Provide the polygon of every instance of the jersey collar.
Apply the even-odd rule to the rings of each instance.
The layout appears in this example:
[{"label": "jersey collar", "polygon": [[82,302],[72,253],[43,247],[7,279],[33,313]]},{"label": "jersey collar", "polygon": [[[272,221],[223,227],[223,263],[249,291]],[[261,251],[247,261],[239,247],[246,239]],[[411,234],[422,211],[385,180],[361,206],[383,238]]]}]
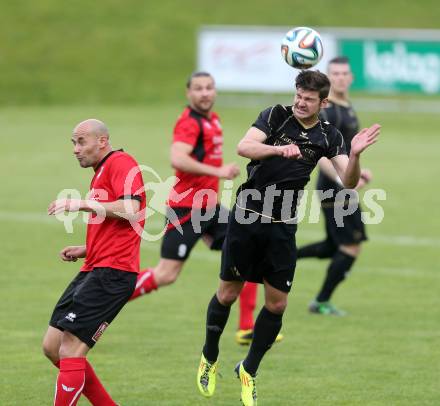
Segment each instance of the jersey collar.
[{"label": "jersey collar", "polygon": [[201,113],[192,108],[189,104],[188,107],[187,105],[188,109],[194,114],[200,117],[210,121],[212,117],[212,112],[211,110],[208,114],[208,116],[204,115]]},{"label": "jersey collar", "polygon": [[98,164],[94,169],[95,173],[104,163],[113,153],[118,152],[123,152],[123,149],[118,149],[120,150],[113,150],[106,155]]},{"label": "jersey collar", "polygon": [[307,130],[313,128],[320,122],[319,117],[317,120],[314,124],[310,125],[307,125],[302,121],[294,115],[294,117],[299,124],[305,129]]}]

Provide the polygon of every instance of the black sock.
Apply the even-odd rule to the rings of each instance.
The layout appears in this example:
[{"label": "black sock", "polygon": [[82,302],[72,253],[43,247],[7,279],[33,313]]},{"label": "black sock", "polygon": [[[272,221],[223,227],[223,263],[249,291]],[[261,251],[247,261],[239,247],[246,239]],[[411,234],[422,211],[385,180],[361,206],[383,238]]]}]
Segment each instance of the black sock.
[{"label": "black sock", "polygon": [[251,375],[255,375],[262,359],[266,352],[270,349],[276,338],[282,326],[282,314],[276,314],[271,312],[265,307],[263,307],[260,312],[256,320],[253,334],[253,338],[249,352],[246,358],[243,362],[244,369]]},{"label": "black sock", "polygon": [[215,294],[208,305],[206,327],[206,335],[205,344],[203,348],[203,353],[206,359],[211,363],[215,362],[217,359],[219,351],[219,342],[220,338],[229,316],[231,306],[223,306],[218,300],[216,294]]},{"label": "black sock", "polygon": [[319,302],[327,302],[330,298],[334,291],[337,286],[345,279],[346,275],[352,266],[356,258],[346,254],[340,251],[337,251],[332,260],[327,270],[327,274],[322,287],[316,299]]},{"label": "black sock", "polygon": [[338,247],[329,239],[323,241],[304,246],[298,249],[297,254],[298,259],[302,258],[313,257],[321,258],[322,259],[327,258],[331,258],[335,253]]}]

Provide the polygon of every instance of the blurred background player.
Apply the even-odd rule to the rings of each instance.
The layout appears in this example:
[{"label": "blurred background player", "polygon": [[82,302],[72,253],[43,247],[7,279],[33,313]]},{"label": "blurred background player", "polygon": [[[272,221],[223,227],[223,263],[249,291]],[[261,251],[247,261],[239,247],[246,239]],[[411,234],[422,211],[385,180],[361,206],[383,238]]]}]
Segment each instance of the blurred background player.
[{"label": "blurred background player", "polygon": [[[218,204],[219,179],[233,179],[239,175],[239,168],[235,163],[223,164],[223,134],[218,115],[212,111],[216,97],[215,79],[207,72],[194,72],[188,80],[186,94],[189,104],[180,116],[175,126],[171,148],[171,164],[176,171],[175,175],[178,179],[169,196],[167,203],[167,216],[169,221],[161,244],[161,258],[155,268],[148,268],[140,273],[132,300],[159,287],[174,283],[178,277],[186,260],[197,241],[202,237],[205,243],[213,250],[221,250],[226,231],[228,210]],[[195,217],[209,219],[200,221],[200,230],[194,230],[193,221]]]},{"label": "blurred background player", "polygon": [[296,93],[293,106],[276,105],[263,111],[238,145],[238,154],[251,160],[248,165],[248,180],[239,187],[236,203],[231,212],[222,253],[220,283],[207,308],[206,334],[197,375],[197,385],[201,394],[206,397],[211,397],[215,391],[220,338],[228,320],[231,306],[240,294],[245,280],[264,284],[265,303],[256,320],[252,342],[246,358],[237,364],[235,371],[241,383],[241,401],[246,406],[257,406],[256,376],[261,360],[274,342],[281,328],[283,314],[287,306],[287,298],[292,286],[296,262],[296,206],[298,195],[310,178],[310,174],[323,156],[331,159],[332,164],[346,187],[351,188],[358,184],[360,174],[359,159],[362,152],[376,141],[381,126],[375,125],[358,133],[352,140],[350,158],[346,154],[342,135],[334,126],[319,119],[319,110],[326,105],[330,84],[326,75],[317,71],[303,71],[296,77]]},{"label": "blurred background player", "polygon": [[89,350],[93,347],[133,293],[139,268],[140,235],[135,230],[134,225],[142,229],[145,221],[139,216],[145,207],[145,196],[143,180],[139,169],[132,180],[130,189],[126,189],[126,179],[138,165],[134,159],[125,152],[113,150],[109,142],[109,133],[104,123],[95,119],[89,119],[78,124],[74,129],[72,138],[74,154],[82,168],[93,168],[94,174],[90,187],[90,196],[87,200],[67,199],[57,199],[48,206],[48,215],[55,215],[65,212],[90,212],[85,245],[65,247],[60,253],[62,261],[76,261],[80,258],[86,258],[81,270],[65,290],[56,305],[43,341],[43,350],[45,354],[59,370],[56,386],[54,406],[76,405],[81,395],[85,395],[94,406],[109,406],[116,405],[101,383],[86,357]]},{"label": "blurred background player", "polygon": [[[361,218],[361,212],[358,201],[350,200],[349,204],[358,205],[353,214],[344,217],[344,227],[337,227],[334,214],[335,205],[343,205],[349,202],[335,201],[335,194],[344,188],[342,183],[328,158],[322,158],[319,163],[320,170],[316,189],[324,191],[334,189],[333,197],[324,199],[320,204],[324,215],[326,228],[326,238],[322,241],[307,245],[298,249],[298,259],[314,257],[322,259],[331,258],[323,284],[318,294],[309,307],[310,312],[319,314],[344,315],[344,311],[337,309],[330,301],[335,289],[345,278],[351,269],[361,250],[361,243],[367,239],[364,225]],[[351,140],[359,129],[358,119],[349,100],[349,91],[353,78],[348,58],[344,57],[337,57],[329,61],[328,68],[328,75],[331,85],[328,106],[321,111],[321,117],[329,122],[339,129],[343,136],[347,149],[350,154]],[[356,189],[360,189],[371,180],[371,171],[362,168],[359,182]]]}]

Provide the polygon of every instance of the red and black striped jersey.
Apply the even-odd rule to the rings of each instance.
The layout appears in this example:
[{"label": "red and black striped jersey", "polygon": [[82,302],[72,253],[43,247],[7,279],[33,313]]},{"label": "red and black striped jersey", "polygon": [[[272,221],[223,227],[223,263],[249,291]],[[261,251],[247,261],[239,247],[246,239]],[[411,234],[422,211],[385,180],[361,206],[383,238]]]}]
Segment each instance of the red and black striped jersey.
[{"label": "red and black striped jersey", "polygon": [[[205,164],[217,167],[221,166],[223,162],[223,134],[218,115],[214,112],[211,112],[208,117],[201,114],[187,106],[176,122],[173,134],[173,142],[183,142],[192,146],[193,148],[191,155],[195,159]],[[170,193],[167,204],[171,207],[182,207],[201,208],[214,207],[218,200],[219,178],[212,176],[198,175],[176,170],[175,175],[177,179],[176,183]]]}]

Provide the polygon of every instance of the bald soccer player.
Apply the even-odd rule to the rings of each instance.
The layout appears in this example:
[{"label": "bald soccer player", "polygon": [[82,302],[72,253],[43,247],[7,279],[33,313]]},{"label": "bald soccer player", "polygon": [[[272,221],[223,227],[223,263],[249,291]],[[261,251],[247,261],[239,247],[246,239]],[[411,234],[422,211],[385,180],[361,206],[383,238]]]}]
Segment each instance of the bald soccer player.
[{"label": "bald soccer player", "polygon": [[[73,152],[82,168],[93,168],[94,172],[90,187],[90,196],[87,200],[71,199],[61,199],[53,201],[48,208],[48,215],[55,215],[59,213],[84,211],[90,213],[87,228],[86,244],[81,246],[67,246],[61,250],[60,256],[63,261],[76,261],[80,258],[85,258],[81,270],[65,290],[55,307],[43,343],[43,350],[45,354],[59,370],[56,386],[54,406],[76,405],[81,395],[85,395],[93,405],[104,406],[116,405],[99,380],[86,357],[89,350],[93,347],[133,293],[139,268],[140,235],[135,231],[134,226],[142,228],[144,220],[140,214],[146,204],[143,180],[137,162],[129,155],[122,151],[114,151],[110,144],[108,131],[104,123],[95,119],[90,119],[80,123],[74,128],[72,137]],[[130,173],[130,181],[126,181]]]}]

